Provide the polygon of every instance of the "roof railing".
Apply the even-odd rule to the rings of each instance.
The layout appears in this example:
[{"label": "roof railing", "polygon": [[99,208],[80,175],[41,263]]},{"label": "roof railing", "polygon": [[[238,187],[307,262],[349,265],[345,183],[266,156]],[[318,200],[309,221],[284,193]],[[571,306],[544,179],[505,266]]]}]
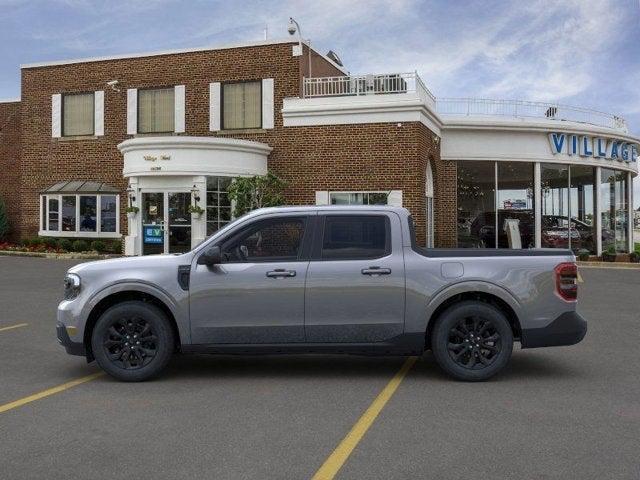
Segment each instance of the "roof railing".
[{"label": "roof railing", "polygon": [[303,97],[307,98],[320,97],[351,96],[395,94],[416,93],[423,100],[435,106],[435,97],[426,87],[416,72],[408,73],[374,74],[344,76],[303,78]]},{"label": "roof railing", "polygon": [[499,116],[521,118],[535,118],[582,123],[619,130],[624,132],[628,132],[627,124],[624,118],[611,114],[592,109],[561,104],[553,102],[537,102],[521,100],[504,100],[473,98],[437,98],[436,103],[436,111],[442,115],[485,116]]}]

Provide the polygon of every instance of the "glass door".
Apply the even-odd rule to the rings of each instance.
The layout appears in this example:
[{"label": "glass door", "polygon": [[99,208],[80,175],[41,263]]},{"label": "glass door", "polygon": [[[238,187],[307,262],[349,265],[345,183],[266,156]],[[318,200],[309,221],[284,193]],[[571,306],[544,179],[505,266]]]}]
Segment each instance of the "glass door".
[{"label": "glass door", "polygon": [[142,254],[144,255],[165,253],[165,194],[162,192],[152,192],[150,193],[142,193]]},{"label": "glass door", "polygon": [[188,210],[191,200],[191,193],[183,192],[172,192],[168,194],[168,253],[183,253],[191,250],[191,215]]}]

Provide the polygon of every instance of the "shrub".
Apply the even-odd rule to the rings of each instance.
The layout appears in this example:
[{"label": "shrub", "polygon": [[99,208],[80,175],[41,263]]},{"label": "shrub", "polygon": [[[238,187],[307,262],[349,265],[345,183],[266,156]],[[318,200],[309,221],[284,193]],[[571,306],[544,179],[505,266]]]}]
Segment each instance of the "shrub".
[{"label": "shrub", "polygon": [[635,263],[640,263],[640,252],[636,251],[632,252],[631,251],[629,258],[630,256],[630,262]]},{"label": "shrub", "polygon": [[76,252],[83,252],[87,251],[89,247],[88,243],[84,240],[75,240],[72,245],[73,250]]},{"label": "shrub", "polygon": [[30,245],[34,247],[36,247],[43,244],[43,239],[39,237],[35,237],[30,240],[29,241]]},{"label": "shrub", "polygon": [[8,218],[4,201],[0,197],[0,241],[5,240],[9,232],[10,228]]},{"label": "shrub", "polygon": [[47,247],[47,248],[51,248],[53,249],[57,248],[58,244],[58,241],[54,238],[48,237],[44,237],[41,243]]},{"label": "shrub", "polygon": [[100,240],[95,240],[91,242],[91,249],[98,252],[103,252],[107,249],[106,248],[105,242],[104,242]]},{"label": "shrub", "polygon": [[578,259],[582,261],[588,261],[589,259],[590,254],[589,250],[585,249],[580,249],[578,252]]},{"label": "shrub", "polygon": [[611,262],[615,262],[617,255],[616,251],[615,246],[611,245],[609,245],[602,255],[602,259],[605,261]]},{"label": "shrub", "polygon": [[64,238],[59,240],[59,247],[67,252],[72,251],[73,247],[71,240]]},{"label": "shrub", "polygon": [[109,242],[106,247],[106,251],[113,254],[120,254],[122,250],[122,242],[118,240],[114,240],[116,241]]},{"label": "shrub", "polygon": [[31,246],[31,239],[27,238],[25,238],[20,241],[22,242],[20,242],[23,247],[27,247]]}]

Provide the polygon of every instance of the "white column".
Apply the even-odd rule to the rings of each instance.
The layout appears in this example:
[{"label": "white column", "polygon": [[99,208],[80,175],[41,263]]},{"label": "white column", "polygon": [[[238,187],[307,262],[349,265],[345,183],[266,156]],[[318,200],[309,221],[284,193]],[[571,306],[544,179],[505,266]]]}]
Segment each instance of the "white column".
[{"label": "white column", "polygon": [[534,165],[534,214],[535,236],[535,248],[541,248],[541,234],[542,212],[542,201],[541,178],[541,166],[539,162],[535,162]]},{"label": "white column", "polygon": [[193,185],[195,185],[198,190],[198,194],[200,201],[196,204],[206,211],[201,216],[192,215],[191,222],[191,236],[192,248],[201,242],[206,238],[206,219],[207,215],[206,210],[206,176],[193,176]]},{"label": "white column", "polygon": [[[129,177],[129,184],[134,191],[135,201],[131,203],[131,206],[138,206],[140,209],[138,213],[133,216],[127,214],[128,220],[128,229],[127,236],[125,236],[125,255],[129,256],[140,255],[142,254],[142,246],[141,237],[139,233],[141,229],[141,220],[143,213],[141,207],[142,203],[141,198],[141,194],[138,187],[138,177]],[[129,199],[126,206],[129,206]]]},{"label": "white column", "polygon": [[602,255],[602,235],[601,212],[600,192],[601,184],[601,167],[596,167],[596,176],[595,180],[596,186],[594,198],[595,205],[596,239],[596,253],[598,256]]},{"label": "white column", "polygon": [[628,226],[628,251],[633,253],[634,249],[634,241],[633,237],[634,231],[634,220],[633,197],[633,178],[631,172],[628,172],[627,175],[628,190],[627,194],[627,198]]}]

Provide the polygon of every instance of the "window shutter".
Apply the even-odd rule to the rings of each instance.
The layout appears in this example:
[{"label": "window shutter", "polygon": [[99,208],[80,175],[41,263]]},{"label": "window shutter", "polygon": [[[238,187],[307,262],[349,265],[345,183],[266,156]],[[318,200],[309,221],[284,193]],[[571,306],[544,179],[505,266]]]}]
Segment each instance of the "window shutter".
[{"label": "window shutter", "polygon": [[210,131],[219,131],[221,128],[221,94],[221,85],[219,82],[209,83],[209,103],[210,127]]},{"label": "window shutter", "polygon": [[315,192],[316,198],[316,205],[329,205],[329,192],[327,191],[317,191]]},{"label": "window shutter", "polygon": [[53,94],[52,97],[52,138],[60,138],[62,130],[61,121],[61,114],[62,94]]},{"label": "window shutter", "polygon": [[174,119],[174,131],[177,133],[185,133],[185,85],[178,85],[174,87],[174,100],[175,104]]},{"label": "window shutter", "polygon": [[127,89],[127,134],[132,135],[137,134],[137,89]]},{"label": "window shutter", "polygon": [[403,194],[402,190],[394,190],[390,191],[388,196],[387,203],[389,206],[393,206],[402,207],[402,198]]},{"label": "window shutter", "polygon": [[274,129],[274,79],[272,78],[262,79],[262,128],[267,129]]},{"label": "window shutter", "polygon": [[94,136],[104,136],[104,91],[94,91]]}]

